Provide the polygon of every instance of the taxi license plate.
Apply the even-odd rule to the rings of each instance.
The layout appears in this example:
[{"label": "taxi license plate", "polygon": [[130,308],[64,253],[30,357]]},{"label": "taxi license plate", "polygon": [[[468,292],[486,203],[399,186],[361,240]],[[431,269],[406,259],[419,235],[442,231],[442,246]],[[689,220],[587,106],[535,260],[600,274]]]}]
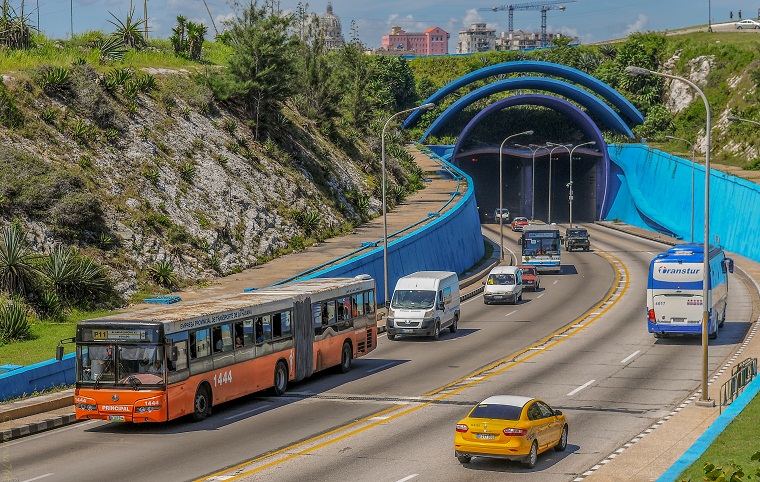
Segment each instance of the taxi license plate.
[{"label": "taxi license plate", "polygon": [[413,330],[409,329],[401,329],[400,332],[403,333],[413,333]]},{"label": "taxi license plate", "polygon": [[116,422],[124,422],[125,420],[125,416],[123,415],[109,415],[109,421]]},{"label": "taxi license plate", "polygon": [[477,433],[476,436],[477,439],[490,440],[494,440],[495,437],[494,434],[491,434]]}]

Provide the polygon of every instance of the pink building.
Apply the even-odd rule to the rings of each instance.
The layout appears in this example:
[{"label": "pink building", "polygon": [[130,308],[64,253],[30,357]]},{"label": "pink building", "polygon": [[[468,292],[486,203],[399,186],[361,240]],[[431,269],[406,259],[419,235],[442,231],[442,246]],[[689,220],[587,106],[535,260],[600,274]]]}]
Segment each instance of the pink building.
[{"label": "pink building", "polygon": [[392,27],[391,34],[382,36],[382,48],[387,51],[410,52],[420,55],[435,55],[448,54],[448,42],[450,34],[438,27],[432,27],[421,33],[408,33],[399,27]]}]

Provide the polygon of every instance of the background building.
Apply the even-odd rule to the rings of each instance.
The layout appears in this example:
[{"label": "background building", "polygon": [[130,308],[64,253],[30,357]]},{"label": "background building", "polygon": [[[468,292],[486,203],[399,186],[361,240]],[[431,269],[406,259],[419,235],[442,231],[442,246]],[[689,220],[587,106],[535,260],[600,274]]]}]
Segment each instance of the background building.
[{"label": "background building", "polygon": [[[541,32],[525,32],[521,30],[516,30],[511,33],[503,31],[496,41],[496,49],[501,50],[531,50],[541,47]],[[554,39],[564,37],[560,32],[556,34],[547,32],[546,36],[547,46],[552,47]]]},{"label": "background building", "polygon": [[470,29],[459,32],[456,53],[460,54],[492,51],[496,49],[496,35],[495,30],[488,29],[485,23],[472,23]]},{"label": "background building", "polygon": [[394,53],[403,54],[428,55],[439,55],[448,54],[448,41],[451,35],[439,27],[431,27],[421,33],[408,33],[399,27],[392,27],[391,34],[382,36],[382,45],[381,50]]},{"label": "background building", "polygon": [[342,48],[345,42],[342,33],[341,22],[339,18],[333,14],[333,10],[331,2],[327,2],[327,12],[319,17],[319,22],[320,28],[324,33],[324,38],[325,48],[330,49],[337,49]]}]

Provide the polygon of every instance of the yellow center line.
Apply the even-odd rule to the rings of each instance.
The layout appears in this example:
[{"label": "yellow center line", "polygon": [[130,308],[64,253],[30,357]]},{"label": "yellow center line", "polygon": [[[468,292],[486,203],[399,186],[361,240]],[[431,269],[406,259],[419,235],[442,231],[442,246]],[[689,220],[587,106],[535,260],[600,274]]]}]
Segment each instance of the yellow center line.
[{"label": "yellow center line", "polygon": [[[628,288],[629,280],[628,269],[617,257],[599,250],[597,253],[608,261],[615,272],[615,281],[603,299],[593,307],[577,318],[532,345],[444,386],[423,395],[425,397],[433,396],[476,376],[483,376],[476,380],[471,380],[461,386],[411,408],[404,405],[397,405],[308,439],[249,460],[197,480],[207,480],[237,471],[244,467],[327,438],[327,440],[252,469],[233,475],[224,475],[224,480],[235,480],[264,470],[300,456],[310,453],[388,422],[402,417],[452,396],[508,370],[554,347],[563,341],[573,336],[601,318],[606,313],[622,298]],[[600,308],[618,291],[620,295],[604,309],[593,316],[584,325],[576,326],[576,330],[536,350],[553,338],[569,330]],[[625,275],[624,286],[619,291],[618,287],[621,277],[620,272],[611,259],[616,260],[623,268]],[[379,416],[393,413],[398,412],[380,420],[371,421]],[[365,425],[337,436],[332,436],[366,423]],[[493,370],[502,364],[506,366],[497,370]],[[534,352],[523,356],[530,351]]]}]

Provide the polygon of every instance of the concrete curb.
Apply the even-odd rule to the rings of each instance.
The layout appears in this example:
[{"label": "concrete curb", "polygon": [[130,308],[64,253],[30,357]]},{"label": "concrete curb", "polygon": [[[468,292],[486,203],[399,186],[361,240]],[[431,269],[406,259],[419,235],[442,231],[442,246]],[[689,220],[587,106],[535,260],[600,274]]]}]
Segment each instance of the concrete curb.
[{"label": "concrete curb", "polygon": [[5,442],[22,437],[32,435],[49,430],[78,422],[75,413],[72,413],[54,417],[38,422],[28,424],[13,428],[9,430],[4,430],[0,435],[0,443]]}]

